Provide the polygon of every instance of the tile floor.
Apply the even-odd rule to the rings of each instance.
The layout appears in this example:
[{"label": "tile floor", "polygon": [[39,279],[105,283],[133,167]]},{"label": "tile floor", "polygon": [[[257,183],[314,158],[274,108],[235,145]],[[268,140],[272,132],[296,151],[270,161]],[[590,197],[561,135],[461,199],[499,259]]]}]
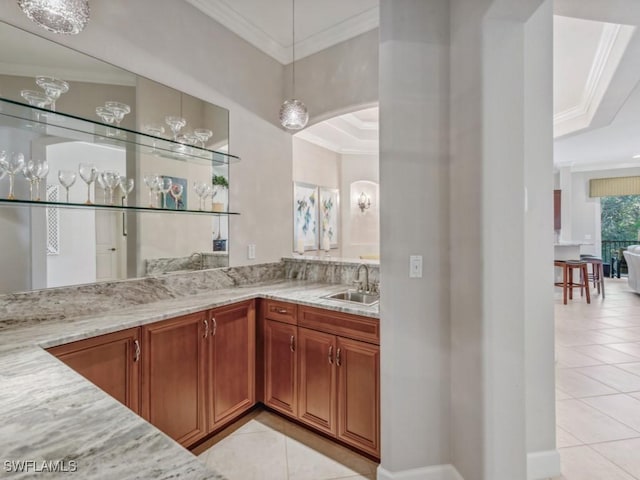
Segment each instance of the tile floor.
[{"label": "tile floor", "polygon": [[217,435],[213,439],[194,451],[205,462],[231,480],[374,480],[377,464],[372,461],[280,417],[265,410],[256,410]]},{"label": "tile floor", "polygon": [[576,297],[566,305],[562,304],[560,289],[556,289],[556,390],[557,442],[562,462],[562,475],[553,480],[640,480],[640,297],[627,287],[627,279],[606,279],[606,299],[592,294],[592,305]]}]

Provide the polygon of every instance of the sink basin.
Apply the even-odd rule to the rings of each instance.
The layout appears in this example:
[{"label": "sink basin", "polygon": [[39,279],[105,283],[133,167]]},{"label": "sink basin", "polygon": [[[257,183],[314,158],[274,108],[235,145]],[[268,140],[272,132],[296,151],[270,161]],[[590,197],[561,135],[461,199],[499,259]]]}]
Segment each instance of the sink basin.
[{"label": "sink basin", "polygon": [[371,305],[375,304],[379,302],[379,295],[360,292],[353,290],[347,290],[347,291],[336,293],[337,294],[328,295],[324,297],[329,299],[345,301],[365,305]]}]

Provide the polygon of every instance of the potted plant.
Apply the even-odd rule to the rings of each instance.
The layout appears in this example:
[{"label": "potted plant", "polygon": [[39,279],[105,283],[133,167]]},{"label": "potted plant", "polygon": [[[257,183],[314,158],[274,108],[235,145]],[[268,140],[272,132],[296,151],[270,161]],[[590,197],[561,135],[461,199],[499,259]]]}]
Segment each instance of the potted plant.
[{"label": "potted plant", "polygon": [[215,175],[215,173],[212,177],[212,183],[214,191],[212,197],[212,211],[217,212],[224,212],[224,202],[213,202],[213,199],[220,193],[222,189],[228,189],[229,186],[228,181],[225,176],[221,175]]}]

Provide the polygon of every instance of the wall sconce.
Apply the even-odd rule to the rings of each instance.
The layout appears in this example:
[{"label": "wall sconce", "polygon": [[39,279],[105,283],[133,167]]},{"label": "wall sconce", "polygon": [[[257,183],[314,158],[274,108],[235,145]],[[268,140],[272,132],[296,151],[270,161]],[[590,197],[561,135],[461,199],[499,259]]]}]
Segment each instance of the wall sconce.
[{"label": "wall sconce", "polygon": [[371,201],[369,197],[363,192],[362,192],[358,198],[357,203],[362,213],[367,209],[371,208]]}]

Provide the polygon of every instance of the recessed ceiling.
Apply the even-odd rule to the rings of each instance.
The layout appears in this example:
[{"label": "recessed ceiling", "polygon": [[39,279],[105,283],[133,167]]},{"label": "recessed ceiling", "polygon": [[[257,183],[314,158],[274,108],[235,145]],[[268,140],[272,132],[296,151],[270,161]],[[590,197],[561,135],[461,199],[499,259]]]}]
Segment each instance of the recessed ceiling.
[{"label": "recessed ceiling", "polygon": [[[185,0],[253,45],[284,64],[290,63],[292,58],[292,0]],[[302,58],[376,28],[379,23],[379,0],[295,0],[295,24],[296,58]]]}]

